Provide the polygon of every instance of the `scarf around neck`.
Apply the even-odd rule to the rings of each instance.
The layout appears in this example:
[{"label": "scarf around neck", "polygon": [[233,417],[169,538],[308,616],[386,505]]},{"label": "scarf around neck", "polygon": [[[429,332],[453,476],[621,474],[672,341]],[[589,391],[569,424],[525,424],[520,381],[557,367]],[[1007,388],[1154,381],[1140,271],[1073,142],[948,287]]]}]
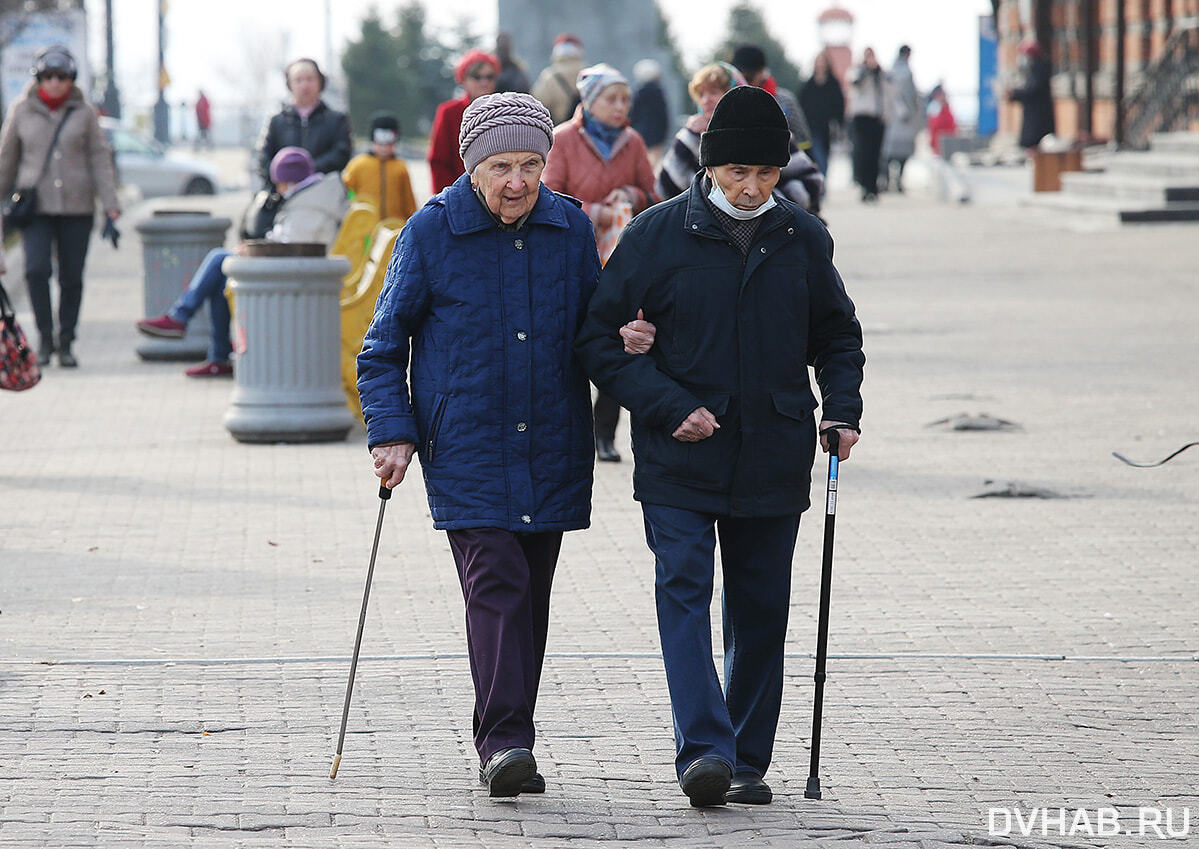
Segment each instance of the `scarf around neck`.
[{"label": "scarf around neck", "polygon": [[584,130],[591,139],[605,161],[610,160],[615,143],[624,130],[624,127],[614,127],[598,120],[586,109],[583,112],[583,120]]}]

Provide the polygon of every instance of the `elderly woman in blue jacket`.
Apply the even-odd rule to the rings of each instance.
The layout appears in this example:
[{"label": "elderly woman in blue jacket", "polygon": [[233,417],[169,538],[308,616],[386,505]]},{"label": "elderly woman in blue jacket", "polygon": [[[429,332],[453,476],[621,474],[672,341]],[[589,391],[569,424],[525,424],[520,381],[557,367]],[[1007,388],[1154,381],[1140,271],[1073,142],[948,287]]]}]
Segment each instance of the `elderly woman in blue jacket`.
[{"label": "elderly woman in blue jacket", "polygon": [[[358,364],[358,382],[376,474],[388,488],[402,482],[414,455],[419,455],[434,526],[447,532],[465,599],[468,649],[475,690],[474,739],[481,763],[480,778],[496,798],[545,790],[533,756],[533,714],[547,638],[550,588],[564,532],[589,526],[593,447],[589,383],[571,349],[601,271],[590,220],[573,199],[552,192],[539,182],[553,138],[553,124],[547,109],[528,94],[503,93],[477,98],[465,112],[458,141],[467,172],[412,217],[401,232]],[[622,329],[633,346],[640,326]]]}]

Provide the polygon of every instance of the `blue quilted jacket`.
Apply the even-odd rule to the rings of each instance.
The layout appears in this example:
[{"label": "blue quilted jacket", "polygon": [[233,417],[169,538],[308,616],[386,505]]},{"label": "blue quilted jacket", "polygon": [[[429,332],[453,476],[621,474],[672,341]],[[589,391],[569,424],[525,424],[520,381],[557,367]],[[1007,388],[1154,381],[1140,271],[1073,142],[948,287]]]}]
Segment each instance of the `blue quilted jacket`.
[{"label": "blue quilted jacket", "polygon": [[534,209],[521,231],[503,233],[487,213],[465,175],[426,204],[406,224],[394,250],[373,319],[358,360],[358,381],[370,446],[397,441],[415,442],[436,529],[492,527],[521,532],[573,530],[589,526],[593,447],[589,384],[571,348],[600,272],[591,221],[574,203],[542,186]]}]

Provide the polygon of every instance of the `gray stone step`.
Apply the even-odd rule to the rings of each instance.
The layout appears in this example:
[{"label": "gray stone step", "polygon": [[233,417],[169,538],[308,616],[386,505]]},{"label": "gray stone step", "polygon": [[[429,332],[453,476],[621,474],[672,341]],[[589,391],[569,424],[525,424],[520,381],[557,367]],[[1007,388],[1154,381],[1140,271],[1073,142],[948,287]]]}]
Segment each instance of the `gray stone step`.
[{"label": "gray stone step", "polygon": [[1069,194],[1065,192],[1037,193],[1022,201],[1022,206],[1067,217],[1077,220],[1088,220],[1103,221],[1111,224],[1199,222],[1199,202],[1149,202],[1120,198]]},{"label": "gray stone step", "polygon": [[1125,152],[1114,154],[1107,159],[1106,168],[1109,173],[1136,174],[1144,176],[1179,177],[1199,180],[1199,156],[1189,155],[1185,153],[1151,152]]},{"label": "gray stone step", "polygon": [[1067,172],[1062,175],[1063,193],[1079,196],[1120,199],[1160,204],[1175,201],[1199,201],[1199,178],[1188,180],[1179,178],[1147,177],[1127,173],[1081,172]]},{"label": "gray stone step", "polygon": [[1155,152],[1166,153],[1188,154],[1199,157],[1199,132],[1171,132],[1151,134],[1150,141],[1151,150]]}]

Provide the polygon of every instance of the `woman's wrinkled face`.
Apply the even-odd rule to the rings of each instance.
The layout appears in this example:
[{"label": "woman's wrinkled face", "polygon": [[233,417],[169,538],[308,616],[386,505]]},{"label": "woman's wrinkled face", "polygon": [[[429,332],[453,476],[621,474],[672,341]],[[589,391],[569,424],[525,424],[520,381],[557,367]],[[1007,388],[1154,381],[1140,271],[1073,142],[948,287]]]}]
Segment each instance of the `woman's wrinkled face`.
[{"label": "woman's wrinkled face", "polygon": [[780,179],[781,168],[774,166],[727,164],[708,168],[709,176],[720,189],[731,204],[737,208],[749,211],[756,209],[767,200]]},{"label": "woman's wrinkled face", "polygon": [[615,127],[625,126],[631,103],[631,96],[629,87],[621,82],[607,86],[595,99],[589,109],[593,117],[602,123]]},{"label": "woman's wrinkled face", "polygon": [[472,101],[482,96],[494,93],[496,76],[495,68],[488,62],[480,62],[474,64],[467,69],[462,84],[467,97]]},{"label": "woman's wrinkled face", "polygon": [[67,95],[73,83],[69,75],[58,71],[48,71],[38,77],[39,88],[50,98],[57,99]]},{"label": "woman's wrinkled face", "polygon": [[539,195],[540,179],[546,162],[539,153],[525,151],[494,154],[477,165],[472,175],[472,184],[482,192],[489,210],[506,224],[512,224],[532,210]]},{"label": "woman's wrinkled face", "polygon": [[697,104],[703,115],[710,119],[719,101],[727,91],[712,87],[708,87],[699,93]]},{"label": "woman's wrinkled face", "polygon": [[320,99],[321,91],[320,78],[315,68],[307,62],[302,62],[294,65],[288,73],[288,87],[291,93],[295,104],[304,107],[313,105]]}]

